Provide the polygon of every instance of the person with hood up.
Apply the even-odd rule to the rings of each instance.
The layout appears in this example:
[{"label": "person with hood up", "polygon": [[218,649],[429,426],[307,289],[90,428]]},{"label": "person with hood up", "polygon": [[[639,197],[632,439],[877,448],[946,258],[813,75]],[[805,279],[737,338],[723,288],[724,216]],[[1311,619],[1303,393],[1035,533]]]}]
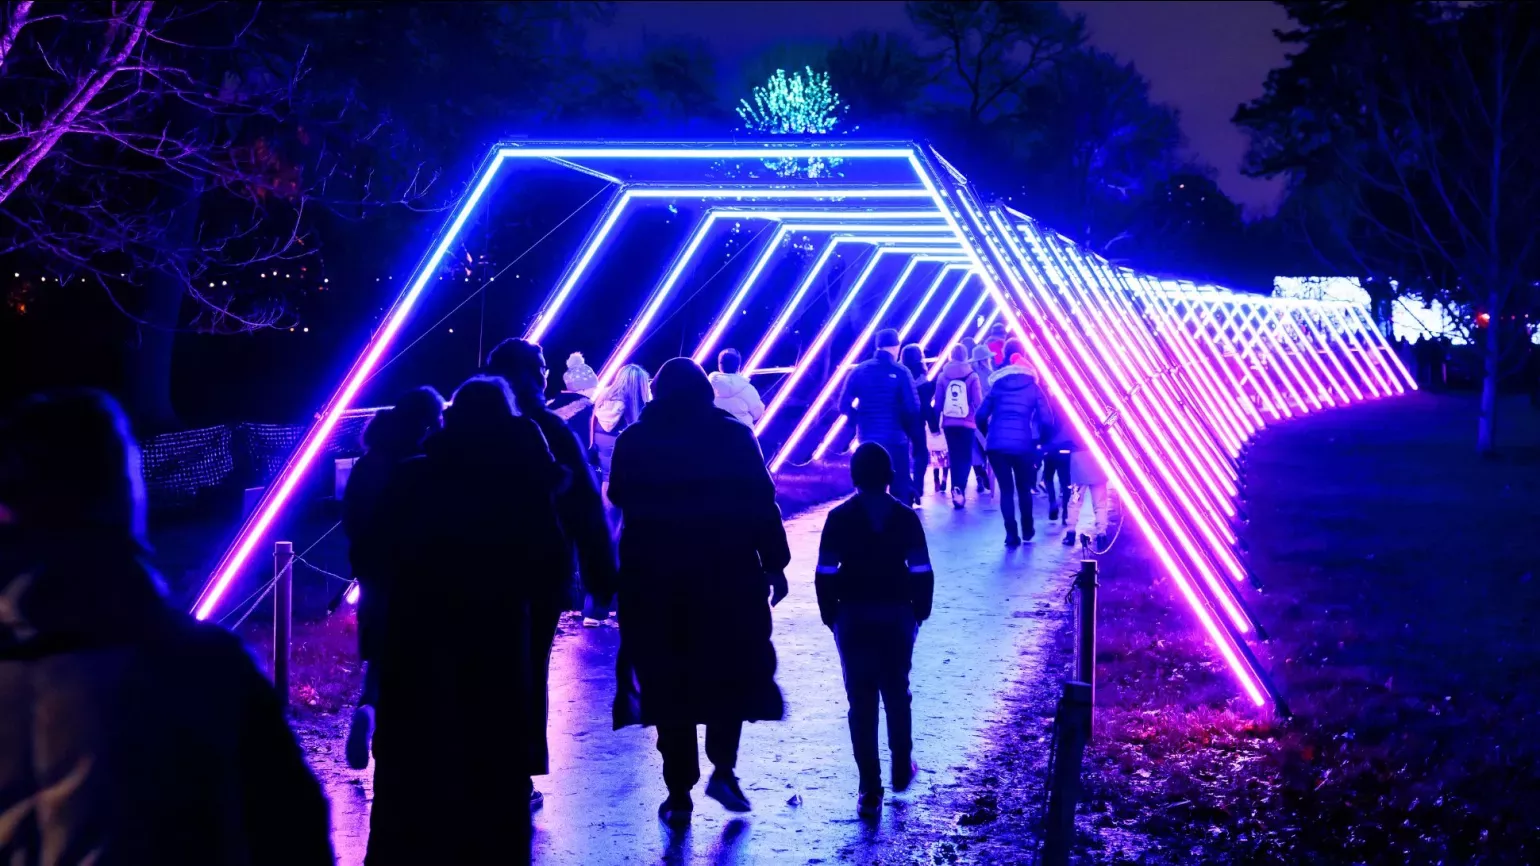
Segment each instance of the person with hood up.
[{"label": "person with hood up", "polygon": [[990,328],[983,345],[987,347],[991,354],[991,360],[996,369],[1007,366],[1012,363],[1006,347],[1010,338],[1006,324],[1002,321],[996,321]]},{"label": "person with hood up", "polygon": [[882,445],[892,459],[895,476],[891,489],[892,496],[902,502],[913,505],[917,500],[910,457],[918,439],[919,447],[924,447],[923,424],[917,389],[912,374],[898,360],[900,344],[896,329],[882,329],[876,333],[874,357],[856,366],[848,376],[840,402],[840,411],[854,422],[857,442],[875,442]]},{"label": "person with hood up", "polygon": [[401,462],[420,454],[425,438],[442,428],[443,398],[434,388],[425,385],[404,394],[393,408],[382,410],[369,421],[362,438],[366,453],[354,463],[344,494],[342,524],[349,543],[349,560],[359,591],[356,615],[360,659],[364,668],[364,683],[358,706],[354,712],[345,746],[345,757],[350,768],[361,770],[368,766],[379,682],[379,666],[374,663],[384,626],[390,580],[394,566],[389,556],[390,542],[379,510],[384,494]]},{"label": "person with hood up", "polygon": [[931,615],[934,580],[924,529],[918,515],[885,492],[893,476],[890,458],[879,444],[863,443],[851,459],[851,475],[858,492],[830,512],[821,535],[815,586],[821,619],[834,633],[850,707],[847,720],[859,773],[858,813],[864,818],[876,818],[883,798],[877,739],[879,695],[886,710],[893,791],[906,791],[918,770],[913,758],[911,699],[908,680],[917,628]]},{"label": "person with hood up", "polygon": [[461,385],[444,414],[444,429],[427,440],[423,456],[403,462],[385,497],[398,578],[393,584],[383,644],[367,866],[434,863],[483,864],[512,862],[514,845],[528,845],[532,799],[530,753],[533,688],[531,614],[553,586],[570,577],[573,557],[554,501],[571,477],[555,460],[537,423],[516,414],[509,386],[501,378],[478,376]]},{"label": "person with hood up", "polygon": [[785,705],[776,682],[771,609],[789,592],[784,572],[791,556],[772,481],[753,432],[714,405],[714,392],[705,372],[689,358],[676,358],[662,366],[653,385],[654,399],[617,441],[608,495],[621,513],[619,612],[621,625],[614,726],[655,726],[668,794],[658,816],[672,828],[687,825],[694,809],[690,793],[700,777],[696,728],[705,725],[705,751],[714,768],[704,793],[735,813],[751,809],[734,773],[743,722],[781,720]]},{"label": "person with hood up", "polygon": [[730,348],[722,351],[718,359],[719,370],[709,376],[713,389],[715,405],[752,429],[764,414],[765,407],[759,394],[747,377],[740,374],[742,359],[740,353],[735,349]]},{"label": "person with hood up", "polygon": [[[1024,365],[1012,364],[998,369],[990,378],[990,389],[976,414],[976,421],[987,426],[986,450],[1001,491],[1001,508],[1006,530],[1006,545],[1014,547],[1035,536],[1031,492],[1036,470],[1036,460],[1043,430],[1054,427],[1053,411],[1034,375]],[[1018,358],[1024,353],[1021,344],[1013,339],[1005,345],[1007,357]],[[1019,533],[1016,518],[1016,500],[1019,496],[1021,510],[1021,524]]]},{"label": "person with hood up", "polygon": [[964,505],[967,482],[973,463],[973,451],[977,429],[976,414],[983,402],[983,387],[981,378],[968,361],[965,347],[959,344],[950,348],[947,362],[940,370],[934,394],[934,410],[939,419],[949,452],[948,463],[952,467],[951,492],[954,508],[961,509]]},{"label": "person with hood up", "polygon": [[[531,662],[532,668],[529,743],[531,776],[549,774],[547,731],[549,667],[553,643],[563,611],[568,607],[567,587],[573,584],[574,569],[583,590],[585,612],[603,606],[600,618],[606,617],[615,589],[617,565],[613,538],[598,485],[585,450],[573,430],[547,403],[548,371],[541,346],[521,339],[506,339],[489,355],[487,367],[508,381],[518,413],[536,423],[556,460],[571,480],[556,496],[555,505],[569,544],[567,579],[535,597],[531,607]],[[543,795],[530,784],[532,809],[543,805]]]},{"label": "person with hood up", "polygon": [[31,399],[0,428],[0,861],[9,864],[152,864],[162,866],[319,866],[333,863],[328,805],[284,718],[283,705],[238,638],[217,625],[200,623],[168,603],[159,577],[145,561],[145,496],[138,449],[119,406],[98,392],[64,392]]}]

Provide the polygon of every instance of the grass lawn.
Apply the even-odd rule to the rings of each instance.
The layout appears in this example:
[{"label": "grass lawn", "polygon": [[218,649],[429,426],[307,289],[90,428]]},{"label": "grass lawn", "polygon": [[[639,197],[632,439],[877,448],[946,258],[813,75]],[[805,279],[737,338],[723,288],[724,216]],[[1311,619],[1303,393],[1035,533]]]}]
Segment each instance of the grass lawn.
[{"label": "grass lawn", "polygon": [[1136,541],[1124,540],[1103,564],[1097,720],[1087,762],[1089,859],[1099,862],[1422,863],[1540,863],[1540,707],[1540,642],[1534,631],[1540,608],[1540,536],[1540,413],[1521,400],[1505,401],[1499,419],[1500,460],[1482,460],[1474,454],[1475,398],[1419,394],[1280,424],[1252,445],[1246,463],[1251,566],[1265,587],[1251,599],[1273,642],[1260,653],[1286,695],[1294,718],[1270,721],[1233,696],[1226,674],[1200,640],[1173,588],[1156,574]]}]

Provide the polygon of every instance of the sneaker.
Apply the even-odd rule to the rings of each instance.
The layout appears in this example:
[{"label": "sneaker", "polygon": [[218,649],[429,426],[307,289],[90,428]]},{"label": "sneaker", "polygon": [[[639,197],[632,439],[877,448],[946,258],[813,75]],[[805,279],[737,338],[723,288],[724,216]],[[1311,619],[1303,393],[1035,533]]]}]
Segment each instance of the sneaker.
[{"label": "sneaker", "polygon": [[1062,544],[1067,547],[1071,547],[1074,545],[1076,533],[1074,529],[1067,530],[1062,540]]},{"label": "sneaker", "polygon": [[919,770],[918,766],[912,758],[906,761],[895,759],[892,770],[892,791],[897,792],[902,792],[907,790],[913,781]]},{"label": "sneaker", "polygon": [[752,807],[743,793],[736,777],[730,772],[714,771],[705,790],[706,795],[716,800],[728,811],[739,813],[750,811]]},{"label": "sneaker", "polygon": [[1020,546],[1022,544],[1022,540],[1016,532],[1012,531],[1008,531],[1005,541],[1005,545],[1012,548]]},{"label": "sneaker", "polygon": [[1023,526],[1022,537],[1023,541],[1031,541],[1035,536],[1035,527],[1030,524]]},{"label": "sneaker", "polygon": [[957,488],[952,491],[952,502],[954,509],[960,510],[964,508],[965,498],[965,493],[961,488]]},{"label": "sneaker", "polygon": [[1059,509],[1055,506],[1050,508],[1048,518],[1051,523],[1059,519]]},{"label": "sneaker", "polygon": [[599,628],[603,623],[601,620],[590,617],[584,617],[582,621],[583,628]]},{"label": "sneaker", "polygon": [[672,794],[659,806],[658,813],[661,822],[673,828],[679,828],[686,827],[690,823],[693,811],[693,802],[687,792],[683,794]]},{"label": "sneaker", "polygon": [[375,726],[375,715],[373,706],[364,705],[356,708],[353,714],[345,746],[345,756],[350,769],[363,770],[367,768],[370,758],[372,737]]},{"label": "sneaker", "polygon": [[878,786],[873,788],[861,791],[858,795],[858,816],[863,819],[874,820],[879,817],[884,796],[882,788]]},{"label": "sneaker", "polygon": [[531,812],[540,810],[543,806],[544,797],[543,793],[531,786],[530,790],[529,805]]}]

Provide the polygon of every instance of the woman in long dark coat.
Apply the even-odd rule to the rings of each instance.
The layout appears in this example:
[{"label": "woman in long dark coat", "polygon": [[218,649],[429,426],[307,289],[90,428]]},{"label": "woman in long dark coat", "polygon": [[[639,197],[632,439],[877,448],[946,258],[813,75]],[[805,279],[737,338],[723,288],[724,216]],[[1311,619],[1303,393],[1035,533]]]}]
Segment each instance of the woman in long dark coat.
[{"label": "woman in long dark coat", "polygon": [[693,805],[689,794],[699,777],[695,726],[706,725],[706,752],[715,767],[705,793],[735,812],[750,809],[733,772],[743,722],[782,719],[785,704],[774,680],[776,659],[771,637],[771,606],[787,594],[784,573],[790,554],[772,482],[752,430],[714,406],[714,393],[704,371],[690,359],[678,358],[662,366],[653,383],[653,401],[617,441],[608,495],[624,517],[620,548],[619,610],[621,633],[615,725],[656,725],[669,795],[659,810],[660,818],[674,826],[688,821]]},{"label": "woman in long dark coat", "polygon": [[374,753],[376,764],[367,864],[491,864],[517,861],[516,845],[527,845],[529,823],[528,760],[525,749],[530,699],[530,611],[532,595],[571,571],[571,556],[553,505],[553,495],[566,480],[534,421],[514,415],[511,393],[503,379],[477,377],[462,385],[445,411],[445,428],[425,443],[425,455],[402,464],[385,498],[396,547],[383,646]]}]

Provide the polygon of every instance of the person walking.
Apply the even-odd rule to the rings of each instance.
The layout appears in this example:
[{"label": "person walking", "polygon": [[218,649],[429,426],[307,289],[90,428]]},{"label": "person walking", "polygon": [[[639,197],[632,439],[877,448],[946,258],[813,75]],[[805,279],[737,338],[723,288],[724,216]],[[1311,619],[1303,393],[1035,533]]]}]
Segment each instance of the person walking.
[{"label": "person walking", "polygon": [[1004,321],[997,321],[990,327],[983,345],[987,347],[991,354],[990,359],[996,369],[1009,365],[1012,361],[1006,347],[1010,339],[1008,330]]},{"label": "person walking", "polygon": [[379,684],[379,666],[375,661],[384,626],[391,569],[390,540],[379,511],[383,496],[401,462],[421,454],[424,440],[442,427],[443,396],[427,385],[404,394],[394,407],[380,411],[369,422],[362,436],[366,453],[356,461],[348,478],[343,500],[342,524],[349,543],[349,561],[359,592],[356,613],[359,653],[364,672],[364,682],[358,705],[353,714],[345,747],[345,758],[351,769],[364,770],[369,762]]},{"label": "person walking", "polygon": [[383,641],[367,866],[433,863],[484,864],[509,862],[514,846],[528,844],[531,799],[529,747],[533,697],[532,608],[571,572],[572,555],[554,501],[571,477],[554,459],[536,422],[515,413],[512,393],[502,378],[477,376],[460,385],[445,413],[445,429],[426,440],[425,455],[403,462],[385,496],[384,513],[390,516],[394,573]]},{"label": "person walking", "polygon": [[895,475],[890,493],[900,501],[910,505],[916,501],[911,463],[915,437],[924,438],[920,434],[922,423],[918,395],[912,374],[898,362],[899,340],[897,330],[883,329],[876,334],[874,358],[855,366],[846,381],[840,403],[840,411],[855,424],[857,442],[875,442],[882,445],[892,458]]},{"label": "person walking", "polygon": [[[614,448],[620,434],[639,419],[650,398],[650,382],[645,368],[632,364],[621,367],[612,383],[596,398],[592,429],[593,455],[599,470],[601,497],[604,503],[612,537],[619,530],[619,515],[608,495]],[[615,599],[613,593],[605,597],[585,597],[583,612],[583,626],[595,629],[608,621],[614,608]]]},{"label": "person walking", "polygon": [[[928,434],[940,435],[939,419],[933,406],[936,384],[928,374],[922,348],[917,344],[909,344],[900,351],[900,362],[909,372],[914,380],[918,402],[921,428],[911,436],[913,469],[912,474],[916,505],[924,495],[926,470],[929,464],[930,448]],[[935,491],[941,493],[943,488],[938,484]]]},{"label": "person walking", "polygon": [[1043,452],[1043,482],[1049,504],[1048,518],[1050,522],[1060,519],[1060,506],[1063,505],[1063,518],[1065,523],[1069,522],[1069,507],[1071,492],[1071,475],[1070,466],[1073,442],[1066,438],[1058,437],[1055,431],[1048,431],[1044,438],[1048,440]]},{"label": "person walking", "polygon": [[[1052,409],[1033,375],[1024,366],[1013,364],[998,369],[991,377],[989,393],[984,398],[976,416],[977,422],[987,426],[986,450],[1001,491],[1001,509],[1006,531],[1006,545],[1014,547],[1035,536],[1031,493],[1042,429],[1053,427]],[[1012,339],[1004,347],[1008,358],[1022,355],[1020,343]],[[1021,524],[1018,532],[1015,501],[1019,498],[1021,510]]]},{"label": "person walking", "polygon": [[1108,529],[1110,497],[1108,478],[1088,451],[1072,442],[1066,442],[1070,450],[1069,461],[1069,473],[1072,484],[1072,494],[1067,501],[1064,520],[1067,528],[1063,541],[1064,546],[1073,546],[1079,529],[1082,524],[1084,501],[1088,498],[1092,505],[1094,544],[1097,551],[1106,551],[1108,544]]},{"label": "person walking", "polygon": [[[571,481],[556,496],[555,505],[569,544],[567,578],[532,597],[530,658],[532,667],[529,740],[530,776],[549,774],[549,755],[547,736],[549,666],[553,643],[563,610],[567,610],[566,587],[572,584],[574,567],[585,595],[585,609],[592,610],[598,598],[606,616],[615,590],[617,567],[614,541],[597,481],[587,455],[573,429],[547,404],[548,371],[541,346],[521,339],[509,339],[498,345],[488,357],[488,368],[508,381],[519,414],[536,422],[557,464],[565,470]],[[543,796],[530,782],[532,810],[543,805]]]},{"label": "person walking", "polygon": [[834,633],[849,703],[848,719],[853,749],[859,773],[858,812],[863,818],[876,818],[883,800],[877,738],[879,695],[886,712],[892,788],[897,793],[907,789],[919,769],[913,759],[911,700],[908,680],[917,629],[931,614],[934,580],[924,529],[917,514],[886,493],[893,474],[890,458],[879,444],[863,443],[851,459],[851,476],[858,493],[830,511],[821,535],[815,585],[821,619]]},{"label": "person walking", "polygon": [[82,390],[30,398],[0,428],[0,861],[10,864],[154,864],[160,866],[321,866],[333,863],[328,804],[284,718],[283,704],[238,638],[217,625],[200,623],[166,601],[163,582],[146,561],[144,488],[139,451],[120,406],[104,394]]},{"label": "person walking", "polygon": [[[992,493],[994,488],[993,475],[988,465],[985,443],[985,430],[981,426],[975,430],[972,461],[979,494]],[[971,351],[969,358],[971,366],[979,377],[982,395],[987,396],[989,389],[989,381],[995,369],[992,359],[992,354],[986,347],[980,346]]]},{"label": "person walking", "polygon": [[765,407],[759,394],[747,377],[740,374],[742,359],[737,349],[727,348],[720,353],[718,359],[718,372],[710,374],[709,378],[713,388],[715,405],[752,429],[764,414]]},{"label": "person walking", "polygon": [[614,726],[655,726],[668,794],[658,816],[673,828],[688,825],[693,809],[691,791],[700,777],[696,727],[705,725],[705,752],[714,766],[705,793],[732,813],[751,809],[734,773],[743,722],[781,720],[785,705],[775,681],[776,657],[771,638],[771,608],[788,594],[784,570],[791,557],[772,482],[753,432],[714,404],[714,392],[704,371],[687,357],[666,362],[654,380],[653,399],[637,422],[623,431],[615,448],[608,495],[621,514],[619,611],[621,627]]},{"label": "person walking", "polygon": [[952,467],[951,495],[954,508],[963,509],[977,430],[976,414],[983,401],[983,388],[981,378],[967,359],[966,349],[961,345],[953,345],[949,351],[947,363],[941,368],[933,397],[934,412],[939,418],[949,453],[948,463]]}]

